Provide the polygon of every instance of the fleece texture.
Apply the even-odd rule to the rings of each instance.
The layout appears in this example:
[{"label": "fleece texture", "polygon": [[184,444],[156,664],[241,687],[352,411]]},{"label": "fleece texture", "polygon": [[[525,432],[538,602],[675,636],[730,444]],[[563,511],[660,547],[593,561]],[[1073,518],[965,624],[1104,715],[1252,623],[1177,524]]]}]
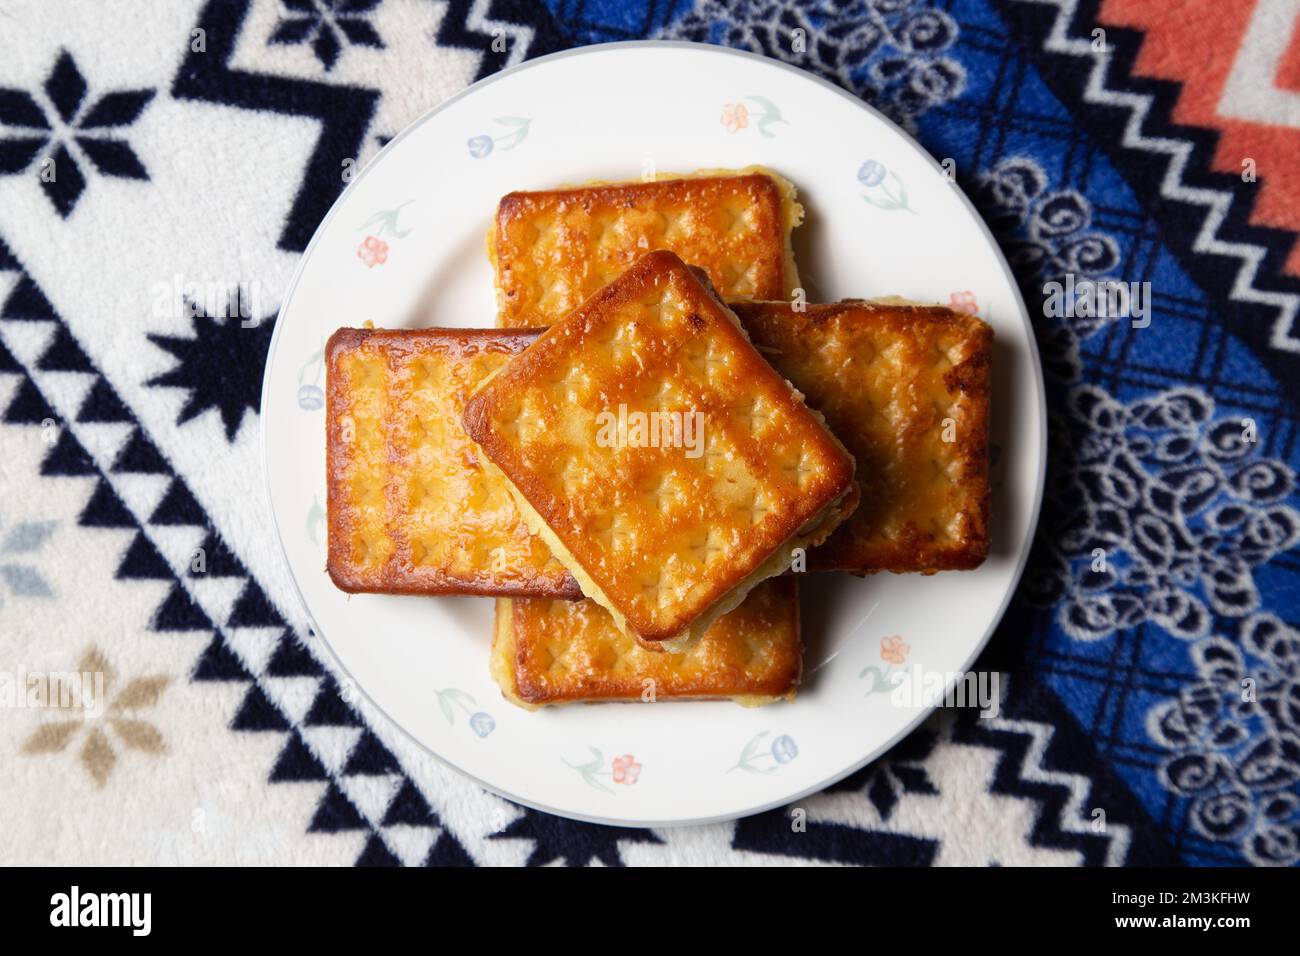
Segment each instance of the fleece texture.
[{"label": "fleece texture", "polygon": [[[0,855],[2,863],[586,864],[1295,864],[1300,861],[1299,522],[1296,495],[1300,282],[1300,10],[1287,1],[899,0],[611,3],[600,0],[5,0],[0,5],[0,449]],[[702,40],[761,52],[825,77],[883,110],[954,171],[1013,263],[1036,328],[1048,382],[1052,437],[1045,513],[1028,573],[978,668],[1003,675],[999,717],[945,710],[879,762],[796,807],[712,827],[637,832],[575,823],[508,804],[436,763],[338,677],[308,626],[269,528],[258,448],[259,396],[267,346],[286,285],[313,231],[341,187],[340,156],[363,164],[415,117],[476,80],[529,58],[584,43],[646,37]],[[1070,278],[1149,283],[1150,324],[1047,313],[1052,283]],[[177,308],[177,281],[241,286],[247,322]],[[57,704],[69,686],[98,695],[99,718]],[[36,702],[14,692],[24,675],[61,675]],[[885,637],[882,660],[906,656],[906,642]],[[734,107],[722,120],[739,126],[756,118]],[[82,687],[74,673],[102,674],[101,686]],[[865,190],[881,170],[863,167]]]}]

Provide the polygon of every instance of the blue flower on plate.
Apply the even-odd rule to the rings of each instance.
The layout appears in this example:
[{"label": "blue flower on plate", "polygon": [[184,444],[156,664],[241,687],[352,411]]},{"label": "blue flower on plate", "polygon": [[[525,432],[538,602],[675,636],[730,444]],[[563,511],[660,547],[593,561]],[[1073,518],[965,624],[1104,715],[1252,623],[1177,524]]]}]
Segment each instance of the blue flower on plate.
[{"label": "blue flower on plate", "polygon": [[[790,736],[782,734],[772,739],[765,751],[763,747],[763,739],[769,736],[770,731],[761,731],[750,739],[743,749],[736,763],[725,772],[730,773],[739,769],[747,772],[766,774],[776,772],[780,766],[792,762],[798,756],[798,747]],[[770,759],[772,763],[766,763]]]},{"label": "blue flower on plate", "polygon": [[469,723],[474,732],[481,738],[488,736],[495,728],[495,721],[487,712],[477,712],[470,716]]},{"label": "blue flower on plate", "polygon": [[487,157],[495,150],[506,151],[514,148],[526,139],[530,131],[531,119],[522,117],[507,117],[495,117],[493,122],[504,129],[499,135],[494,136],[489,133],[484,133],[473,136],[467,142],[468,149],[472,158],[479,159]]},{"label": "blue flower on plate", "polygon": [[860,166],[857,173],[858,182],[870,192],[861,197],[871,205],[887,211],[905,210],[915,214],[908,204],[905,186],[901,178],[884,164],[874,159],[867,159]]},{"label": "blue flower on plate", "polygon": [[772,756],[778,764],[788,764],[798,756],[798,748],[794,740],[789,735],[781,735],[773,740],[771,747]]},{"label": "blue flower on plate", "polygon": [[297,396],[298,405],[305,410],[317,410],[324,406],[325,396],[323,390],[316,385],[306,384],[299,388]]},{"label": "blue flower on plate", "polygon": [[873,159],[867,159],[860,167],[857,174],[858,181],[865,187],[870,188],[880,185],[884,180],[888,172],[887,168],[881,163]]}]

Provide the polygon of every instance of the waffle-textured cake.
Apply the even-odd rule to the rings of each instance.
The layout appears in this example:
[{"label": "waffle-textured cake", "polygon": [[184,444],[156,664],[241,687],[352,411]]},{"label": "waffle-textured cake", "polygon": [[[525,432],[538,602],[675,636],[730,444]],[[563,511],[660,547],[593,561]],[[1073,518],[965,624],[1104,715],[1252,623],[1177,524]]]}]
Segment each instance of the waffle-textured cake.
[{"label": "waffle-textured cake", "polygon": [[508,700],[527,708],[564,703],[607,701],[660,701],[674,699],[732,699],[751,707],[794,697],[802,674],[797,586],[794,576],[787,574],[758,584],[741,605],[718,619],[690,649],[677,655],[649,651],[614,625],[607,612],[593,601],[557,601],[542,599],[498,599],[491,660],[491,672]]},{"label": "waffle-textured cake", "polygon": [[542,191],[512,192],[501,199],[487,248],[495,266],[500,326],[545,327],[565,315],[651,250],[666,249],[707,272],[715,288],[725,298],[785,299],[799,283],[789,236],[804,214],[790,182],[767,170],[751,167],[741,170],[712,170],[686,176],[665,176],[646,182],[601,183]]},{"label": "waffle-textured cake", "polygon": [[465,428],[510,480],[523,513],[590,597],[609,610],[617,626],[643,641],[679,651],[739,602],[756,583],[789,567],[793,548],[808,548],[824,539],[856,504],[853,458],[754,348],[731,313],[701,278],[671,252],[657,250],[543,334],[470,399],[464,417]]},{"label": "waffle-textured cake", "polygon": [[579,598],[577,584],[522,519],[503,477],[485,460],[459,424],[467,398],[480,383],[533,341],[538,333],[525,330],[382,330],[340,329],[326,347],[327,399],[328,570],[337,587],[352,592],[429,594],[448,593]]},{"label": "waffle-textured cake", "polygon": [[877,571],[918,572],[975,568],[989,551],[988,442],[992,329],[980,319],[944,308],[880,302],[849,301],[794,310],[788,302],[732,304],[755,345],[825,418],[856,458],[860,503],[854,514],[809,556],[809,568],[864,574]]}]

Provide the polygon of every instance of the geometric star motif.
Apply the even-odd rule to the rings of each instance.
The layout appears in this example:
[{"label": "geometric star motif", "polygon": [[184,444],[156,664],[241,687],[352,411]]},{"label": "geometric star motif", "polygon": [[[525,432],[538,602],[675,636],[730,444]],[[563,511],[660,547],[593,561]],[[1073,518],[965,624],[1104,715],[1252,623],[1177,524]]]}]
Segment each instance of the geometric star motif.
[{"label": "geometric star motif", "polygon": [[618,849],[620,843],[643,843],[658,844],[663,842],[651,830],[609,826],[595,826],[523,809],[523,815],[498,832],[489,835],[491,840],[531,840],[533,844],[525,866],[542,866],[558,862],[570,867],[586,866],[595,860],[607,867],[623,866]]},{"label": "geometric star motif", "polygon": [[0,174],[18,174],[27,171],[37,157],[42,157],[39,171],[41,187],[60,215],[67,219],[85,189],[87,180],[78,156],[101,174],[117,178],[149,180],[147,171],[126,140],[106,132],[132,125],[156,92],[150,89],[122,90],[105,93],[85,108],[87,85],[71,54],[62,52],[42,87],[51,111],[25,90],[0,88],[0,124],[23,131],[0,139]]},{"label": "geometric star motif", "polygon": [[191,394],[176,420],[179,426],[213,408],[220,411],[228,441],[234,442],[246,411],[258,412],[266,358],[274,325],[274,315],[263,318],[255,325],[245,329],[238,308],[232,308],[228,318],[212,318],[204,312],[193,317],[194,337],[182,337],[148,333],[149,340],[179,360],[172,369],[148,380],[146,385],[187,389]]},{"label": "geometric star motif", "polygon": [[279,22],[267,45],[295,45],[310,43],[314,54],[328,73],[336,63],[346,41],[348,45],[363,45],[375,48],[384,48],[385,44],[365,16],[377,6],[380,0],[281,0],[288,15]]}]

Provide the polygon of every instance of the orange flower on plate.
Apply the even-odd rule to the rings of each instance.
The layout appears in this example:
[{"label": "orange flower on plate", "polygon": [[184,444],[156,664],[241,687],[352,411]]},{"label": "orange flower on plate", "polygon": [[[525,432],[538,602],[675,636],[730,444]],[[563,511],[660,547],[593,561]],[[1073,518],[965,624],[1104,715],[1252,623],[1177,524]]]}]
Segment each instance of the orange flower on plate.
[{"label": "orange flower on plate", "polygon": [[612,759],[612,779],[615,784],[631,785],[636,783],[642,765],[635,761],[634,755],[626,754]]},{"label": "orange flower on plate", "polygon": [[749,111],[743,103],[729,103],[724,105],[721,118],[722,123],[729,133],[735,133],[747,127],[749,120]]},{"label": "orange flower on plate", "polygon": [[890,664],[901,665],[905,662],[911,647],[898,635],[892,635],[882,638],[880,655],[883,660]]},{"label": "orange flower on plate", "polygon": [[359,246],[357,250],[357,257],[369,268],[384,264],[388,257],[389,246],[385,241],[374,236],[367,236]]},{"label": "orange flower on plate", "polygon": [[972,291],[966,290],[953,292],[950,299],[950,305],[953,310],[971,315],[976,315],[979,311],[978,303],[975,295]]}]

